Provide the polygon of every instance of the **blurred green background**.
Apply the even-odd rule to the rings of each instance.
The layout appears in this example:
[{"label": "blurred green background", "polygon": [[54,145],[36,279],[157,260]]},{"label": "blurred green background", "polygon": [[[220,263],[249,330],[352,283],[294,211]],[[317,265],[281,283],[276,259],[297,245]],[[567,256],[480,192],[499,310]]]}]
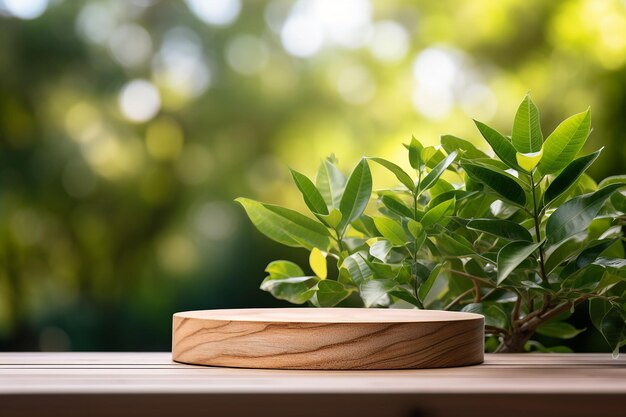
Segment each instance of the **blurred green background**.
[{"label": "blurred green background", "polygon": [[[471,118],[481,119],[508,134],[514,111],[527,90],[541,109],[546,133],[567,116],[592,106],[593,133],[587,149],[607,148],[591,173],[596,179],[626,171],[626,1],[598,0],[548,1],[533,0],[413,1],[326,0],[272,1],[217,0],[160,1],[156,0],[108,1],[0,0],[0,350],[169,350],[171,314],[178,310],[286,305],[257,289],[269,260],[285,258],[305,263],[306,253],[275,245],[253,229],[232,199],[240,195],[303,209],[297,190],[290,183],[288,165],[312,175],[320,160],[334,151],[346,171],[363,155],[377,155],[404,162],[403,142],[413,134],[425,144],[435,144],[442,133],[453,133],[482,145]],[[599,334],[591,330],[570,342],[580,352],[606,349]],[[583,306],[574,318],[585,327]],[[389,181],[379,169],[375,181]]]}]

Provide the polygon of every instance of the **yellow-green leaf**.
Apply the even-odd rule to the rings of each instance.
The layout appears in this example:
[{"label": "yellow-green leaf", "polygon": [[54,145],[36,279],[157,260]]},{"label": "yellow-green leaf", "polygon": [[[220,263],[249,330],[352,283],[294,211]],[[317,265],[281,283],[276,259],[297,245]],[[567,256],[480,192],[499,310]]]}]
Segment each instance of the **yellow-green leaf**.
[{"label": "yellow-green leaf", "polygon": [[310,253],[309,260],[310,266],[313,271],[319,278],[323,279],[327,279],[327,266],[326,257],[323,252],[314,247]]},{"label": "yellow-green leaf", "polygon": [[393,220],[385,217],[378,217],[373,219],[376,227],[385,238],[395,246],[402,246],[407,243],[407,239],[406,234],[403,228],[400,224]]},{"label": "yellow-green leaf", "polygon": [[516,159],[519,166],[527,172],[531,172],[539,163],[543,155],[543,146],[538,152],[524,153],[516,152]]}]

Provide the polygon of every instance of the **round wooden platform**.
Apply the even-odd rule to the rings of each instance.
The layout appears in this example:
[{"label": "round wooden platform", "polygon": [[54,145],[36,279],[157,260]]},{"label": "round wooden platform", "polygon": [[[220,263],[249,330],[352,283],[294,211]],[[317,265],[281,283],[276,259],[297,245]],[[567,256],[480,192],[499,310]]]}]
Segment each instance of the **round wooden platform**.
[{"label": "round wooden platform", "polygon": [[299,369],[394,369],[450,367],[477,364],[483,362],[484,336],[484,318],[478,314],[455,312],[399,309],[325,308],[285,308],[281,309],[247,309],[195,311],[176,313],[173,318],[173,359],[179,362],[202,365],[253,368]]}]

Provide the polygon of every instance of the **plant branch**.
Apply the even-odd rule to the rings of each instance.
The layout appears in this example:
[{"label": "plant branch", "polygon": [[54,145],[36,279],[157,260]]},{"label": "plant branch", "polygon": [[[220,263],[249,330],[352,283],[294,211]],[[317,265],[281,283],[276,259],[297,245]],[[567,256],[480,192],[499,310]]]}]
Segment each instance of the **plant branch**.
[{"label": "plant branch", "polygon": [[[536,239],[537,243],[541,242],[540,223],[540,219],[538,211],[536,193],[536,186],[533,175],[532,171],[529,175],[531,185],[531,189],[533,205],[533,218],[535,229]],[[547,284],[547,278],[545,270],[545,262],[544,257],[543,244],[538,248],[540,261],[540,275],[543,282]]]},{"label": "plant branch", "polygon": [[577,305],[591,297],[593,295],[585,294],[573,301],[568,301],[557,306],[551,309],[546,310],[540,314],[534,316],[528,320],[524,320],[520,327],[520,331],[534,331],[540,324],[553,318],[566,311],[570,308]]},{"label": "plant branch", "polygon": [[449,272],[468,278],[474,281],[478,281],[483,284],[490,287],[496,288],[496,285],[492,282],[487,279],[479,277],[466,273],[466,272],[453,269],[450,269]]},{"label": "plant branch", "polygon": [[489,325],[485,325],[485,330],[486,334],[494,334],[504,336],[508,335],[509,332],[505,329],[494,326]]},{"label": "plant branch", "polygon": [[447,305],[444,308],[444,310],[448,310],[450,309],[459,303],[462,299],[471,294],[474,290],[474,288],[470,288],[462,293],[454,299]]},{"label": "plant branch", "polygon": [[[411,272],[413,276],[415,284],[414,285],[415,298],[419,301],[419,286],[417,274],[417,257],[419,249],[417,245],[417,239],[416,237],[414,244],[413,262],[411,266],[412,270]],[[418,177],[417,184],[413,192],[413,210],[414,220],[417,221],[418,207],[417,208],[418,200],[418,192],[421,182],[422,171],[420,168],[418,171]]]},{"label": "plant branch", "polygon": [[481,301],[481,297],[480,286],[479,282],[475,280],[472,280],[474,286],[475,296],[474,301],[475,303],[479,303]]},{"label": "plant branch", "polygon": [[516,289],[515,292],[517,296],[512,313],[512,322],[515,327],[515,324],[519,319],[521,303],[521,299],[522,299],[521,295]]}]

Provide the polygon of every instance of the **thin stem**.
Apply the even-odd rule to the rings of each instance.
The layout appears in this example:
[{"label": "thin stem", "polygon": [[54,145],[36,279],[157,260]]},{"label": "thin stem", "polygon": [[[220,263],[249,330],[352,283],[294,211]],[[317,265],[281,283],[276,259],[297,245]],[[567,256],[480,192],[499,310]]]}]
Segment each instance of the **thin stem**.
[{"label": "thin stem", "polygon": [[479,277],[466,273],[467,272],[451,269],[450,268],[449,272],[471,279],[471,280],[475,280],[490,287],[496,287],[496,285],[490,281],[484,278]]},{"label": "thin stem", "polygon": [[[531,189],[533,205],[533,217],[535,229],[537,243],[541,242],[540,223],[540,219],[537,204],[537,200],[535,191],[536,187],[533,176],[532,171],[529,175],[531,185]],[[547,284],[547,278],[545,270],[545,264],[543,246],[542,244],[539,249],[540,265],[540,275],[543,282]]]},{"label": "thin stem", "polygon": [[517,295],[512,314],[513,321],[512,319],[513,324],[514,328],[516,326],[516,322],[519,320],[521,303],[522,299],[521,295],[518,291],[514,291]]},{"label": "thin stem", "polygon": [[462,293],[454,299],[447,305],[444,308],[444,310],[448,310],[458,304],[461,300],[474,291],[474,288],[470,288]]},{"label": "thin stem", "polygon": [[508,331],[502,328],[501,328],[494,326],[489,325],[485,325],[485,332],[488,334],[494,334],[504,336],[508,335]]},{"label": "thin stem", "polygon": [[[412,271],[411,272],[413,276],[414,280],[414,289],[415,297],[419,302],[419,286],[417,274],[417,257],[419,249],[417,245],[417,239],[414,243],[413,262],[411,266]],[[417,208],[418,200],[418,192],[421,182],[422,170],[418,168],[418,180],[414,190],[413,191],[413,210],[414,218],[417,222],[418,206]],[[421,304],[419,307],[422,308]]]},{"label": "thin stem", "polygon": [[474,301],[475,303],[479,303],[481,301],[481,297],[480,286],[479,282],[475,280],[472,280],[474,286],[475,296]]},{"label": "thin stem", "polygon": [[337,237],[336,238],[335,240],[337,241],[340,255],[344,251],[342,239],[343,239],[343,233],[340,235],[339,231],[336,229],[334,229]]},{"label": "thin stem", "polygon": [[481,301],[484,300],[488,299],[489,297],[497,291],[500,289],[496,287],[495,287],[490,290],[483,296],[481,297]]}]

